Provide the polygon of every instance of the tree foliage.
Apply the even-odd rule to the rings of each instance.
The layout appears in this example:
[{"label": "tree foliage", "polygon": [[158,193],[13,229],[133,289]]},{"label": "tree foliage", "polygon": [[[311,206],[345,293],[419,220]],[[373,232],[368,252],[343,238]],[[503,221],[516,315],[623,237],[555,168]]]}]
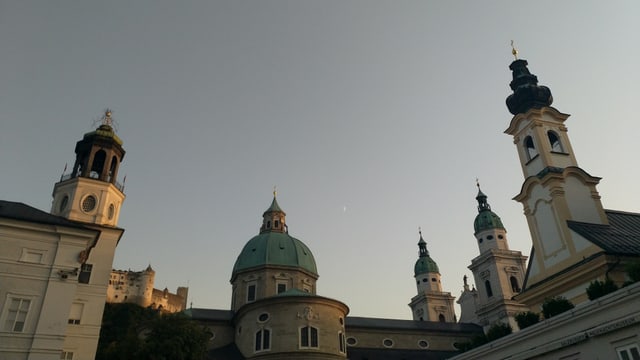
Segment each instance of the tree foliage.
[{"label": "tree foliage", "polygon": [[604,282],[596,279],[595,281],[591,282],[589,286],[586,290],[589,300],[593,300],[615,291],[618,290],[618,286],[610,279],[606,278]]},{"label": "tree foliage", "polygon": [[497,322],[492,325],[488,330],[486,336],[488,340],[488,341],[492,341],[508,335],[512,333],[512,327],[507,323]]},{"label": "tree foliage", "polygon": [[542,307],[542,312],[546,320],[547,319],[571,309],[575,306],[567,299],[561,296],[555,296],[557,297],[548,298],[543,302]]},{"label": "tree foliage", "polygon": [[129,359],[152,360],[191,360],[202,359],[206,351],[207,342],[211,335],[205,327],[199,325],[182,313],[170,314],[162,314],[158,311],[138,306],[134,304],[106,304],[101,329],[96,360],[125,360]]},{"label": "tree foliage", "polygon": [[631,280],[631,282],[636,282],[640,281],[640,260],[636,260],[626,265],[626,271],[628,275]]},{"label": "tree foliage", "polygon": [[524,329],[539,322],[540,320],[540,315],[537,313],[530,311],[526,311],[528,312],[521,312],[515,315],[515,319],[518,325],[519,329]]}]

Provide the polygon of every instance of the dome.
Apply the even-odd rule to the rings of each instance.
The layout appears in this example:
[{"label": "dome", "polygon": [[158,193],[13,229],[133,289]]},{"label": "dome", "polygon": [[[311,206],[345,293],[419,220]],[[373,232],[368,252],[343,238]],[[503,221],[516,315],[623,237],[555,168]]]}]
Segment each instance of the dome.
[{"label": "dome", "polygon": [[242,250],[235,263],[232,277],[239,272],[245,270],[252,268],[271,265],[299,268],[309,272],[317,276],[316,262],[309,248],[301,241],[283,232],[264,232],[250,239]]},{"label": "dome", "polygon": [[417,276],[421,274],[430,273],[439,273],[439,268],[435,261],[428,256],[420,257],[416,262],[414,268],[414,276]]},{"label": "dome", "polygon": [[476,234],[481,231],[491,229],[504,229],[504,227],[499,216],[492,211],[486,210],[479,213],[476,217],[474,221],[474,229]]}]

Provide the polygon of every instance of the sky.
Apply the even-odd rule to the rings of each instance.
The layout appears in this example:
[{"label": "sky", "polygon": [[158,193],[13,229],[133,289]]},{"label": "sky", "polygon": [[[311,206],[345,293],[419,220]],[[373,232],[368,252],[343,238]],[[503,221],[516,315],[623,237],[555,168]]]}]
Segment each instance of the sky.
[{"label": "sky", "polygon": [[75,143],[95,127],[105,108],[111,108],[126,154],[118,175],[126,177],[125,200],[118,225],[126,230],[115,253],[114,268],[142,270],[150,263],[156,271],[156,288],[190,286],[189,301],[193,307],[229,309],[231,297],[230,273],[243,244],[258,233],[263,211],[271,204],[273,187],[277,185],[279,205],[286,211],[290,234],[310,246],[319,270],[318,294],[346,302],[352,316],[411,319],[408,304],[416,292],[412,268],[418,257],[418,227],[441,271],[443,289],[459,297],[471,260],[479,254],[472,225],[477,212],[476,178],[507,229],[510,248],[528,255],[532,244],[521,204],[513,200],[524,180],[512,137],[503,133],[512,118],[505,105],[509,90],[512,39],[529,68],[554,95],[554,108],[572,115],[565,124],[579,165],[590,174],[603,178],[598,188],[605,208],[640,213],[640,195],[637,138],[640,128],[637,104],[640,97],[640,3],[636,1],[346,1],[342,0],[302,1],[44,1],[0,0],[0,199],[21,202],[49,212],[53,187],[67,163],[73,165]]}]

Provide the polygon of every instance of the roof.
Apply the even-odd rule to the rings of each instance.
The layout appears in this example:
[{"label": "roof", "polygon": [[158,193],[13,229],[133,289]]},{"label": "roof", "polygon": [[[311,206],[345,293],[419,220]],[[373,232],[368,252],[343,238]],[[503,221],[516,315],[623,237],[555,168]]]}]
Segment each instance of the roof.
[{"label": "roof", "polygon": [[205,360],[243,360],[245,359],[235,344],[234,342],[230,344],[216,349],[209,350],[205,356]]},{"label": "roof", "polygon": [[362,348],[347,346],[347,358],[352,359],[385,360],[433,360],[448,359],[460,353],[459,351],[438,351],[426,349],[412,349]]},{"label": "roof", "polygon": [[378,318],[356,317],[346,317],[345,322],[347,327],[370,328],[397,330],[413,330],[426,331],[449,332],[463,332],[478,333],[482,331],[482,327],[478,325],[470,323],[452,323],[444,322],[422,321],[409,320],[389,319]]},{"label": "roof", "polygon": [[88,230],[92,230],[82,224],[71,221],[63,217],[53,215],[22,203],[0,200],[0,217],[8,218],[16,220],[38,223],[42,224],[57,225],[65,226]]},{"label": "roof", "polygon": [[414,276],[417,276],[421,274],[432,273],[439,273],[439,269],[437,263],[428,255],[423,257],[419,257],[414,266]]},{"label": "roof", "polygon": [[605,225],[573,221],[567,221],[569,228],[604,250],[609,254],[624,255],[640,255],[640,214],[613,210],[604,210],[610,225]]},{"label": "roof", "polygon": [[185,310],[184,309],[184,314],[196,320],[221,321],[231,321],[234,315],[233,311],[229,310],[210,309],[200,308],[190,308]]},{"label": "roof", "polygon": [[256,267],[271,265],[293,267],[303,269],[313,274],[317,275],[316,262],[309,248],[301,241],[291,236],[287,233],[277,232],[264,232],[250,239],[242,250],[234,265],[232,277],[240,271]]}]

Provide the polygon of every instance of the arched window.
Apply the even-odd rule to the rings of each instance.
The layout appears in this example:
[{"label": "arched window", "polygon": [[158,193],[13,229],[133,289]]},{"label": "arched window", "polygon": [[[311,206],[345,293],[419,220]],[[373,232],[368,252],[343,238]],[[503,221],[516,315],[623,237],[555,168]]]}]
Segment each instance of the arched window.
[{"label": "arched window", "polygon": [[105,163],[106,159],[106,153],[104,150],[100,150],[95,153],[93,160],[93,163],[91,164],[89,177],[94,178],[100,179],[104,170]]},{"label": "arched window", "polygon": [[547,133],[552,152],[556,152],[563,153],[564,151],[562,145],[558,136],[555,132],[551,131],[547,131],[549,132]]},{"label": "arched window", "polygon": [[489,280],[486,280],[485,282],[485,286],[488,298],[493,296],[491,284]]},{"label": "arched window", "polygon": [[107,180],[113,183],[115,183],[115,179],[116,171],[118,164],[118,158],[115,156],[113,156],[111,162],[109,171],[108,178]]},{"label": "arched window", "polygon": [[513,276],[510,277],[510,282],[512,289],[513,292],[520,292],[521,290],[518,284],[518,280]]},{"label": "arched window", "polygon": [[344,333],[340,332],[338,334],[339,347],[339,351],[342,353],[344,353],[346,348],[345,339]]},{"label": "arched window", "polygon": [[524,141],[524,145],[527,156],[527,160],[530,160],[534,158],[538,155],[538,152],[535,147],[534,144],[533,140],[531,136],[527,136]]},{"label": "arched window", "polygon": [[300,328],[300,348],[318,348],[318,329],[314,327],[308,326]]},{"label": "arched window", "polygon": [[260,329],[262,330],[258,330],[255,334],[255,350],[256,352],[270,350],[270,330],[268,329]]},{"label": "arched window", "polygon": [[445,322],[446,320],[445,321],[445,316],[442,314],[440,314],[439,317],[439,321],[441,322]]}]

